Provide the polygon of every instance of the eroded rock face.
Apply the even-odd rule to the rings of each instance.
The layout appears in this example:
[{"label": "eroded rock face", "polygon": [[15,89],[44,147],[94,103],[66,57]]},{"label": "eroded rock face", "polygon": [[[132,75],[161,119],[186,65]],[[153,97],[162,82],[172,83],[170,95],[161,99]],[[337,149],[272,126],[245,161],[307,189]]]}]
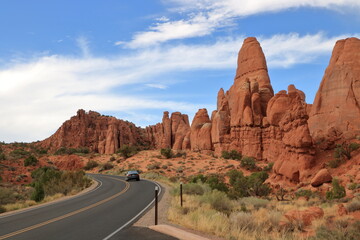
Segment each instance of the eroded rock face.
[{"label": "eroded rock face", "polygon": [[145,132],[146,130],[147,139],[149,139],[153,147],[158,149],[165,148],[172,148],[175,150],[183,150],[190,149],[190,127],[188,117],[186,114],[181,114],[180,112],[176,112],[172,113],[169,119],[169,114],[166,110],[164,113],[162,122],[155,125],[146,127]]},{"label": "eroded rock face", "polygon": [[92,151],[98,152],[102,154],[110,154],[115,153],[118,148],[125,144],[130,145],[142,144],[147,141],[143,136],[144,132],[142,129],[127,121],[120,120],[113,117],[101,116],[99,113],[91,111],[87,113],[82,109],[77,111],[77,115],[72,117],[71,119],[63,123],[63,125],[50,137],[39,143],[43,148],[49,148],[52,150],[56,150],[62,147],[74,148],[87,147]]},{"label": "eroded rock face", "polygon": [[205,108],[203,109],[199,109],[194,118],[191,125],[190,140],[191,146],[191,150],[193,151],[212,150],[211,132],[212,124],[206,109]]},{"label": "eroded rock face", "polygon": [[[343,40],[338,40],[333,50],[329,65],[326,70],[313,104],[311,110],[309,121],[309,126],[311,134],[315,140],[319,142],[331,140],[335,138],[343,137],[347,138],[360,134],[360,72],[360,39],[354,38],[350,38]],[[337,136],[333,136],[335,132]]]}]

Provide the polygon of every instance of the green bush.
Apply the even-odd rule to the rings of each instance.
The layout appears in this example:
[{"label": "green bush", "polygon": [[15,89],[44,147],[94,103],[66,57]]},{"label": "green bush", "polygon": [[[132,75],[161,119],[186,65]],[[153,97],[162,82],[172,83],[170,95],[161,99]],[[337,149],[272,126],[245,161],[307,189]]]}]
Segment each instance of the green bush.
[{"label": "green bush", "polygon": [[296,191],[295,194],[295,195],[297,198],[302,197],[311,198],[313,196],[313,192],[311,190],[305,189],[300,189]]},{"label": "green bush", "polygon": [[190,177],[189,182],[194,183],[199,183],[197,182],[205,183],[207,179],[207,176],[204,176],[203,174],[200,174]]},{"label": "green bush", "polygon": [[160,169],[161,165],[161,163],[160,162],[157,162],[147,165],[147,169],[150,170],[155,170]]},{"label": "green bush", "polygon": [[11,203],[15,202],[16,199],[13,191],[10,189],[4,187],[0,187],[0,205],[5,204]]},{"label": "green bush", "polygon": [[176,158],[177,158],[181,157],[186,158],[187,155],[186,152],[182,152],[181,151],[177,152],[174,156]]},{"label": "green bush", "polygon": [[358,149],[360,146],[358,143],[349,143],[345,142],[341,144],[338,144],[335,149],[334,156],[336,158],[342,159],[343,156],[345,156],[348,160],[351,159],[351,152],[352,152]]},{"label": "green bush", "polygon": [[219,190],[214,190],[204,194],[201,199],[202,202],[210,204],[211,207],[216,210],[223,213],[230,214],[231,210],[233,209],[233,205],[231,201],[224,192],[218,191]]},{"label": "green bush", "polygon": [[184,194],[195,195],[203,195],[206,191],[206,185],[194,183],[189,183],[187,184],[183,184],[183,192]]},{"label": "green bush", "polygon": [[171,148],[164,148],[160,150],[160,154],[166,158],[169,159],[173,157],[174,156],[173,152]]},{"label": "green bush", "polygon": [[130,145],[124,145],[120,147],[117,152],[119,154],[124,158],[126,159],[131,157],[138,153],[138,148],[136,146]]},{"label": "green bush", "polygon": [[228,192],[228,188],[224,182],[224,179],[218,175],[210,175],[209,177],[208,175],[206,182],[210,187],[211,189],[216,190],[214,189],[224,192]]},{"label": "green bush", "polygon": [[31,199],[37,202],[39,202],[43,200],[45,196],[45,193],[42,183],[38,182],[36,182],[34,186],[34,191],[31,197]]},{"label": "green bush", "polygon": [[6,212],[6,209],[2,206],[0,204],[0,214]]},{"label": "green bush", "polygon": [[327,165],[331,168],[336,168],[340,166],[342,162],[341,158],[337,158],[330,160]]},{"label": "green bush", "polygon": [[99,164],[99,163],[93,160],[89,160],[91,161],[88,161],[86,165],[84,166],[84,170],[90,170],[100,165]]},{"label": "green bush", "polygon": [[27,151],[21,148],[17,149],[16,149],[10,152],[10,156],[15,159],[17,159],[25,157],[30,155],[30,152]]},{"label": "green bush", "polygon": [[333,187],[331,191],[326,192],[326,198],[329,200],[338,199],[342,198],[346,196],[346,192],[344,187],[340,185],[338,179],[334,178],[332,181],[332,187]]},{"label": "green bush", "polygon": [[[66,195],[72,191],[70,190],[81,190],[86,187],[90,184],[91,180],[86,177],[84,171],[60,171],[56,169],[49,167],[41,167],[32,172],[31,175],[33,179],[33,183],[31,184],[34,188],[40,184],[44,191],[44,195],[52,195],[57,193],[61,193]],[[38,193],[41,190],[39,186]]]},{"label": "green bush", "polygon": [[0,161],[5,160],[6,160],[6,156],[5,153],[1,152],[0,155]]},{"label": "green bush", "polygon": [[228,194],[230,198],[236,199],[239,198],[253,196],[257,196],[261,197],[266,196],[271,192],[271,189],[268,185],[264,184],[265,180],[268,178],[268,174],[265,171],[252,173],[250,176],[244,176],[242,172],[235,170],[230,170],[227,175],[230,177],[230,183],[231,187]]},{"label": "green bush", "polygon": [[112,169],[113,167],[114,169],[114,165],[112,163],[108,162],[104,164],[103,164],[100,170],[98,171],[103,171]]},{"label": "green bush", "polygon": [[224,159],[228,159],[239,160],[242,158],[241,153],[239,153],[239,152],[235,150],[230,150],[232,151],[222,151],[222,155],[221,155]]},{"label": "green bush", "polygon": [[37,158],[32,155],[28,157],[24,160],[24,166],[36,166],[38,163],[39,162]]},{"label": "green bush", "polygon": [[333,228],[329,228],[323,225],[319,227],[316,231],[316,235],[310,238],[310,240],[353,240],[360,239],[360,221],[357,221],[352,224],[348,226],[342,226],[338,225]]},{"label": "green bush", "polygon": [[267,163],[269,164],[263,168],[263,171],[270,172],[272,169],[274,164],[272,161],[271,163]]},{"label": "green bush", "polygon": [[55,155],[64,155],[68,154],[66,155],[77,154],[87,154],[91,151],[89,149],[85,147],[75,148],[70,148],[62,147],[58,149],[55,153]]},{"label": "green bush", "polygon": [[358,200],[353,200],[353,201],[346,205],[346,210],[347,208],[348,212],[354,212],[360,210],[360,201]]},{"label": "green bush", "polygon": [[248,157],[244,156],[241,160],[241,167],[245,167],[248,170],[252,170],[256,168],[256,163],[254,158],[250,157]]}]

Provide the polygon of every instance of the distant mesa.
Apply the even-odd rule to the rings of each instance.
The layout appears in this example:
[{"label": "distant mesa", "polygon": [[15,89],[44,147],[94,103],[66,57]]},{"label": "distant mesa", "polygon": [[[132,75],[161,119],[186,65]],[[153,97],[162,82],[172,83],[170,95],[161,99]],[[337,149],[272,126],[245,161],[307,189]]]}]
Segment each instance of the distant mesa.
[{"label": "distant mesa", "polygon": [[356,38],[350,38],[338,41],[335,46],[328,66],[313,104],[309,105],[305,101],[305,94],[293,85],[289,85],[287,89],[274,94],[269,75],[265,57],[261,47],[255,37],[245,39],[239,52],[236,73],[233,84],[227,92],[220,88],[217,97],[217,109],[210,114],[204,109],[199,109],[190,125],[187,115],[176,112],[172,113],[170,117],[168,112],[164,112],[162,122],[145,128],[140,128],[129,122],[110,117],[102,116],[98,113],[91,111],[87,113],[83,110],[79,110],[76,116],[67,121],[50,137],[39,143],[43,146],[54,150],[61,147],[87,147],[93,151],[108,154],[112,154],[124,144],[148,146],[155,149],[166,148],[171,148],[175,150],[189,150],[203,152],[211,152],[219,156],[222,151],[236,150],[247,156],[253,157],[257,159],[275,163],[273,169],[277,177],[297,183],[309,177],[308,170],[317,165],[315,154],[317,150],[329,148],[331,144],[314,144],[320,142],[330,143],[343,139],[348,139],[360,134],[360,40]]}]

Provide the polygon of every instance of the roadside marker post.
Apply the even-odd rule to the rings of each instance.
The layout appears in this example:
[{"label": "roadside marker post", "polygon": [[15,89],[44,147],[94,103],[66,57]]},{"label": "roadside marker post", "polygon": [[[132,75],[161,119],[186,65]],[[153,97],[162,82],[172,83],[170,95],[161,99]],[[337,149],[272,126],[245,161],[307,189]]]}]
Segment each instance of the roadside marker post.
[{"label": "roadside marker post", "polygon": [[182,189],[182,185],[183,185],[181,181],[180,184],[180,204],[182,208],[183,206],[183,194],[182,191],[183,193]]},{"label": "roadside marker post", "polygon": [[158,186],[155,186],[155,225],[159,224],[158,223],[158,193],[159,189]]}]

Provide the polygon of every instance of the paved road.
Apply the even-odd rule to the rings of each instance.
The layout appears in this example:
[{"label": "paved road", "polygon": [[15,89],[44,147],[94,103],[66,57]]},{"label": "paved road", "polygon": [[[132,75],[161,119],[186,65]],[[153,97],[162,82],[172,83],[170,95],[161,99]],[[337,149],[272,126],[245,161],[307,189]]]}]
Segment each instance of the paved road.
[{"label": "paved road", "polygon": [[[141,236],[147,229],[133,231],[129,226],[135,221],[140,212],[144,210],[154,199],[154,195],[155,183],[148,181],[142,180],[138,182],[126,182],[123,177],[103,175],[90,175],[100,183],[98,187],[92,191],[74,198],[48,205],[7,216],[0,216],[0,240],[4,239],[39,240],[46,239],[57,240],[82,239],[86,240],[129,239],[141,239]],[[150,231],[147,235],[151,239],[175,239],[165,236],[160,236],[158,233]],[[128,232],[129,237],[123,236]],[[139,238],[135,235],[138,234]]]}]

